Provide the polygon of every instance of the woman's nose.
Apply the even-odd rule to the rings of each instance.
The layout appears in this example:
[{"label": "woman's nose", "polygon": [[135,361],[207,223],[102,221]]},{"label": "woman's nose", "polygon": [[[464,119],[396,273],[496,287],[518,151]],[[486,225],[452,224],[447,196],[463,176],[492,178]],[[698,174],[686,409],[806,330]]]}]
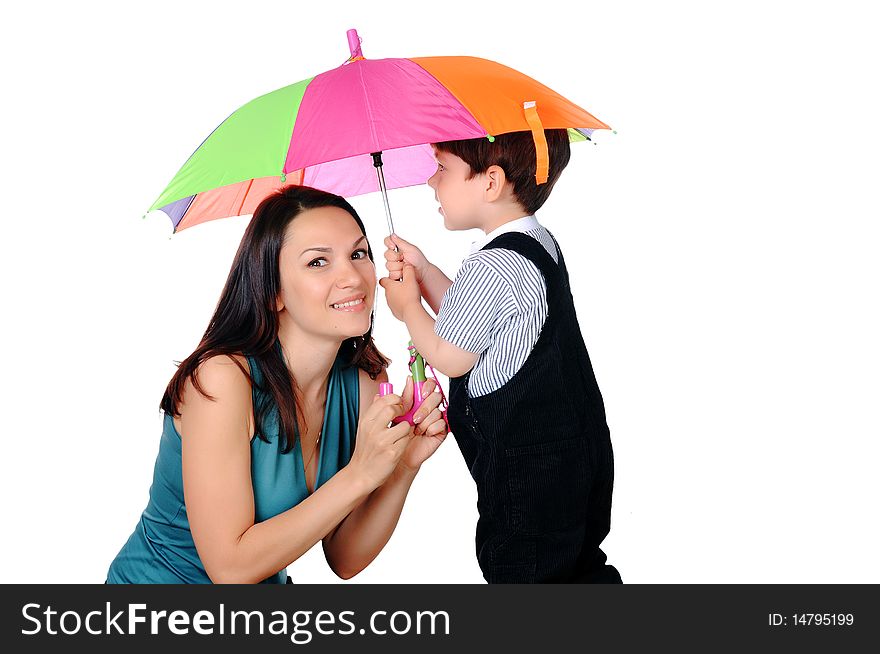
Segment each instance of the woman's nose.
[{"label": "woman's nose", "polygon": [[428,178],[427,182],[426,182],[429,187],[436,190],[436,182],[437,172],[435,172],[432,176]]},{"label": "woman's nose", "polygon": [[363,283],[362,276],[357,266],[357,260],[347,260],[347,262],[338,268],[338,275],[336,279],[336,285],[341,288],[347,288],[357,286]]}]

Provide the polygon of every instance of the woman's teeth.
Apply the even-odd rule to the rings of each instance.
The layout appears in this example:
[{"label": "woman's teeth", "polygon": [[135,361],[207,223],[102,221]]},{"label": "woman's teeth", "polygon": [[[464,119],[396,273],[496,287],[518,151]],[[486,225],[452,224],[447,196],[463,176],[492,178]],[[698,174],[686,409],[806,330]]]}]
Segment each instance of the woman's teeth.
[{"label": "woman's teeth", "polygon": [[339,309],[340,308],[344,308],[358,305],[363,303],[363,299],[355,300],[340,304],[332,304],[333,308]]}]

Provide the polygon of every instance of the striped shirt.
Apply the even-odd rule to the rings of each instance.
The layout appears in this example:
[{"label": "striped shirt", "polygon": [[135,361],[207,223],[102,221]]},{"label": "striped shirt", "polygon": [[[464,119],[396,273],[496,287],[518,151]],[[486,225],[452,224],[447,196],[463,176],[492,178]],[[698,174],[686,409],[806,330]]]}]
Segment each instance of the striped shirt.
[{"label": "striped shirt", "polygon": [[518,253],[499,248],[482,251],[482,247],[501,234],[511,232],[521,232],[536,239],[558,264],[558,254],[552,235],[530,215],[505,224],[473,243],[471,253],[463,262],[454,281],[443,297],[434,330],[437,335],[460,348],[480,355],[469,376],[468,391],[471,398],[484,395],[500,388],[515,375],[525,362],[537,341],[548,312],[545,281],[539,269],[530,261]]}]

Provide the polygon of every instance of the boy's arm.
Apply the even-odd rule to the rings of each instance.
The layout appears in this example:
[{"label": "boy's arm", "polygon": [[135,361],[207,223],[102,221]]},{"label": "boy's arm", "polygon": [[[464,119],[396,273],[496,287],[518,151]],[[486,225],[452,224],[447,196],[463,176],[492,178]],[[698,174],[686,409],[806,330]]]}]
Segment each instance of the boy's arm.
[{"label": "boy's arm", "polygon": [[419,285],[423,297],[435,315],[439,314],[441,302],[444,295],[453,282],[435,265],[429,262]]},{"label": "boy's arm", "polygon": [[402,316],[414,345],[423,358],[435,368],[450,378],[462,376],[474,366],[479,358],[479,354],[462,349],[443,339],[434,332],[435,321],[427,312],[421,303],[413,303],[406,306]]},{"label": "boy's arm", "polygon": [[434,313],[438,315],[444,294],[453,282],[436,266],[428,261],[421,249],[396,234],[393,234],[383,239],[387,249],[385,253],[386,265],[390,279],[397,280],[401,279],[403,269],[406,264],[412,266],[415,272],[420,292]]},{"label": "boy's arm", "polygon": [[405,263],[401,281],[384,278],[379,281],[386,293],[386,299],[394,316],[406,324],[414,345],[428,363],[449,377],[458,377],[469,371],[492,342],[495,326],[512,318],[519,310],[507,278],[494,266],[474,260],[463,263],[454,284],[448,287],[436,323],[422,306],[421,288],[416,281],[414,267]]},{"label": "boy's arm", "polygon": [[414,267],[406,263],[401,280],[392,280],[389,276],[378,281],[385,291],[386,300],[394,316],[405,323],[415,347],[429,364],[450,378],[460,376],[470,370],[479,358],[479,354],[465,350],[445,340],[434,332],[435,322],[422,305],[421,289],[416,278]]}]

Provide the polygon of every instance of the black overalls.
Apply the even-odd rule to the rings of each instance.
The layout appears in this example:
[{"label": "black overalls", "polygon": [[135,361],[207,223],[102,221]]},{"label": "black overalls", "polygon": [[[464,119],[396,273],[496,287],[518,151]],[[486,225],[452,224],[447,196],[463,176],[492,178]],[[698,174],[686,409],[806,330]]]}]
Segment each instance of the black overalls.
[{"label": "black overalls", "polygon": [[479,519],[476,534],[477,558],[484,576],[488,583],[621,583],[621,578],[599,547],[609,531],[613,481],[613,454],[601,396],[576,317],[564,260],[560,252],[558,266],[538,241],[522,233],[504,233],[482,249],[501,248],[517,252],[534,263],[544,276],[547,288],[548,313],[537,342],[521,369],[504,386],[483,396],[468,398],[467,386],[470,373],[450,380],[448,421],[477,486]]}]

